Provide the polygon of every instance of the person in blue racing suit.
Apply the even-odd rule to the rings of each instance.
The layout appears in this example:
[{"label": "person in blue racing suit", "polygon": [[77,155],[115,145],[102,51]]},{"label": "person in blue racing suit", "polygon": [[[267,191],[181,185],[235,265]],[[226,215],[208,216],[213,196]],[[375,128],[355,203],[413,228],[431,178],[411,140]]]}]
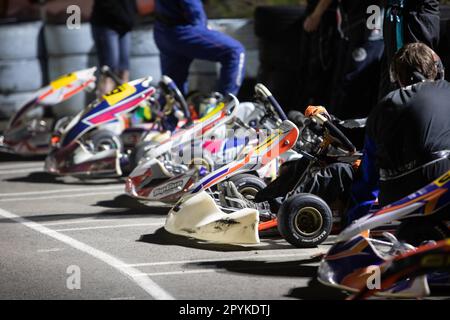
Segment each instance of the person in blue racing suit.
[{"label": "person in blue racing suit", "polygon": [[207,17],[201,0],[156,0],[156,20],[154,33],[155,41],[160,51],[162,73],[171,77],[185,95],[188,90],[187,79],[190,65],[194,59],[207,60],[221,63],[221,71],[218,88],[219,92],[223,94],[237,94],[241,86],[245,70],[245,50],[240,42],[222,33],[207,28]]}]

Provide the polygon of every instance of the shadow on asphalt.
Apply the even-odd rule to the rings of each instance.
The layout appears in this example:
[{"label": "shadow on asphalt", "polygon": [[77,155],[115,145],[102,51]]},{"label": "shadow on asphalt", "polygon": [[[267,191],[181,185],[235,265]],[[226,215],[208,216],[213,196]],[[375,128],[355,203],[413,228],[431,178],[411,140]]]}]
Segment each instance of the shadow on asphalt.
[{"label": "shadow on asphalt", "polygon": [[245,246],[226,244],[222,244],[207,242],[196,239],[175,235],[167,232],[163,227],[150,234],[142,235],[138,241],[157,245],[178,246],[196,249],[212,251],[232,252],[233,251],[237,252],[242,251],[260,251],[271,250],[294,249],[291,245],[278,237],[271,239],[262,239],[263,245]]},{"label": "shadow on asphalt", "polygon": [[213,261],[187,264],[184,266],[195,268],[204,267],[222,269],[234,273],[249,275],[275,277],[306,278],[311,278],[306,287],[293,288],[285,297],[307,300],[344,300],[348,295],[340,290],[325,286],[316,280],[318,265],[310,265],[320,263],[320,257],[308,259],[284,261],[253,261],[245,260],[223,261]]},{"label": "shadow on asphalt", "polygon": [[41,156],[25,157],[20,156],[15,154],[4,153],[0,152],[0,162],[7,162],[22,161],[26,162],[27,161],[44,161],[46,157],[45,155]]},{"label": "shadow on asphalt", "polygon": [[346,293],[338,289],[326,286],[320,283],[315,276],[309,281],[308,286],[296,288],[291,290],[285,297],[300,299],[305,300],[343,300],[350,296]]},{"label": "shadow on asphalt", "polygon": [[201,242],[200,241],[181,236],[174,235],[167,232],[164,228],[160,228],[152,234],[143,235],[136,241],[146,243],[152,244],[170,246],[180,246],[190,248],[213,251],[229,252],[236,251],[250,251],[255,250],[254,248],[232,245],[220,244]]},{"label": "shadow on asphalt", "polygon": [[[318,261],[315,259],[307,259],[309,260],[283,261],[260,261],[244,260],[222,261],[212,261],[188,264],[184,266],[191,266],[196,269],[200,267],[206,267],[226,270],[229,272],[251,275],[277,277],[291,277],[312,278],[316,276],[317,270],[317,266],[311,265],[307,265]],[[257,254],[253,257],[257,258]]]},{"label": "shadow on asphalt", "polygon": [[[136,211],[132,209],[124,209],[126,210],[106,211],[101,213],[93,214],[62,214],[42,215],[20,216],[23,218],[34,222],[41,223],[61,222],[73,220],[77,219],[90,218],[97,219],[100,221],[103,219],[129,219],[133,217],[129,216],[135,216],[134,218],[142,218],[142,214],[136,213]],[[0,219],[0,223],[16,223],[16,221],[9,219]]]},{"label": "shadow on asphalt", "polygon": [[[39,215],[23,216],[21,217],[38,223],[46,223],[68,221],[78,219],[84,219],[88,218],[95,219],[99,221],[103,219],[130,219],[134,218],[138,219],[147,216],[163,216],[167,215],[168,208],[141,206],[137,205],[128,207],[124,207],[124,202],[117,202],[112,201],[104,201],[109,205],[114,209],[103,211],[98,213],[82,214],[76,214],[78,213]],[[0,219],[0,223],[16,223],[14,220],[8,219]],[[105,207],[106,205],[100,202],[95,205],[98,206]],[[114,207],[113,208],[111,203],[121,203]]]},{"label": "shadow on asphalt", "polygon": [[99,207],[115,209],[119,208],[126,209],[131,213],[138,215],[157,215],[166,216],[171,208],[167,207],[162,207],[145,205],[138,200],[123,194],[118,196],[111,200],[107,200],[96,202],[95,206]]},{"label": "shadow on asphalt", "polygon": [[106,182],[104,178],[100,180],[98,179],[66,181],[65,182],[64,177],[58,176],[44,172],[34,172],[27,175],[29,176],[10,178],[3,181],[12,182],[22,182],[31,183],[50,184],[77,185],[96,185],[100,186],[102,185],[123,184],[124,182],[119,179],[108,179]]}]

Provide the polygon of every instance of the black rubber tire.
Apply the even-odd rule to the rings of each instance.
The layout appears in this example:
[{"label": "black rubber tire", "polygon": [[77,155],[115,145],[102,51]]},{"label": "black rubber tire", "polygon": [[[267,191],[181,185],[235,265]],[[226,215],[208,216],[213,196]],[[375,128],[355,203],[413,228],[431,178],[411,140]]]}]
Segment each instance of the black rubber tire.
[{"label": "black rubber tire", "polygon": [[[287,199],[282,205],[278,213],[278,229],[283,238],[295,247],[302,248],[312,248],[317,246],[327,239],[332,229],[333,221],[332,213],[330,208],[324,200],[312,194],[298,194]],[[297,219],[300,212],[315,215],[316,220],[315,222],[321,225],[315,226],[315,229],[302,232],[298,227]]]},{"label": "black rubber tire", "polygon": [[450,232],[448,228],[444,223],[440,221],[436,221],[429,218],[413,218],[402,221],[396,232],[396,237],[400,240],[410,244],[414,246],[419,246],[425,241],[431,240],[434,241],[438,241],[446,239],[450,237]]},{"label": "black rubber tire", "polygon": [[101,150],[99,148],[102,143],[106,142],[111,144],[112,148],[121,151],[123,150],[123,146],[122,142],[117,135],[110,131],[106,130],[100,130],[95,132],[94,132],[91,137],[92,142],[94,150],[97,152]]},{"label": "black rubber tire", "polygon": [[267,184],[260,178],[254,175],[250,174],[240,174],[230,178],[229,180],[234,183],[238,191],[245,197],[249,200],[254,200],[252,198],[258,192],[266,188]]}]

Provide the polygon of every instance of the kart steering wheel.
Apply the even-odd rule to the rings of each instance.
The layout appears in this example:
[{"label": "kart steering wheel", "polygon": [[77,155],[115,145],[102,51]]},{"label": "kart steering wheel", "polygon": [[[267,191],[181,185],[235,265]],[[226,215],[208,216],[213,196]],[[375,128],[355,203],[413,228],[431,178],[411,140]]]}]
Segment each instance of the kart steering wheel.
[{"label": "kart steering wheel", "polygon": [[311,106],[306,109],[305,115],[313,120],[327,130],[333,141],[330,143],[336,142],[340,146],[344,148],[344,150],[352,154],[356,152],[356,148],[353,144],[345,135],[332,121],[325,108],[321,107],[313,107]]},{"label": "kart steering wheel", "polygon": [[262,98],[263,100],[268,102],[272,113],[278,115],[279,117],[282,121],[287,120],[288,120],[288,118],[278,102],[269,90],[262,84],[257,84],[255,87],[256,96]]},{"label": "kart steering wheel", "polygon": [[189,109],[188,105],[183,95],[172,79],[167,76],[163,75],[159,84],[165,94],[171,95],[175,100],[177,102],[178,102],[182,109],[184,116],[187,120],[186,125],[185,123],[184,127],[188,127],[189,126],[193,123]]},{"label": "kart steering wheel", "polygon": [[352,154],[356,152],[356,148],[353,144],[345,135],[341,130],[337,128],[337,126],[330,121],[327,121],[323,123],[324,127],[328,130],[331,136],[347,151]]}]

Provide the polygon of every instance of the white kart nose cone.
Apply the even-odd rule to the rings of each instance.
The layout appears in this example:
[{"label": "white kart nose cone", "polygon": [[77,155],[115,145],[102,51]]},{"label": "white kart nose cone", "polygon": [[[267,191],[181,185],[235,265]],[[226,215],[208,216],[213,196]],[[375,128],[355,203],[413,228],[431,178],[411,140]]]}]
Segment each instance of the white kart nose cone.
[{"label": "white kart nose cone", "polygon": [[219,243],[234,244],[259,244],[258,226],[259,222],[259,215],[257,210],[253,209],[245,209],[229,214],[222,212],[217,206],[212,198],[206,192],[202,192],[197,195],[187,200],[170,211],[166,220],[165,229],[172,234],[180,235],[201,240]]}]

